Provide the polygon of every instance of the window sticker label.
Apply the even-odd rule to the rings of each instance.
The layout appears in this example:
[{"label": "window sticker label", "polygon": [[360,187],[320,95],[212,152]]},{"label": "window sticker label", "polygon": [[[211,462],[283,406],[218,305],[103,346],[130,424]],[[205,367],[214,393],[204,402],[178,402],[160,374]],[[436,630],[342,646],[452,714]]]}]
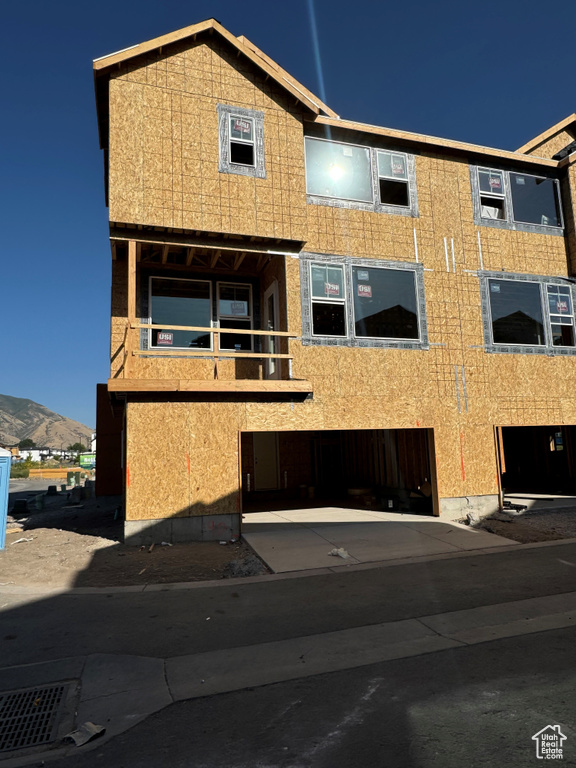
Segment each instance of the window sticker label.
[{"label": "window sticker label", "polygon": [[357,273],[358,280],[364,281],[368,281],[369,279],[369,274],[368,270],[358,270]]},{"label": "window sticker label", "polygon": [[157,345],[166,345],[168,346],[173,345],[173,333],[169,332],[159,332],[157,335]]},{"label": "window sticker label", "polygon": [[372,289],[371,285],[362,284],[358,284],[357,289],[358,287],[358,296],[366,298],[372,298]]},{"label": "window sticker label", "polygon": [[568,301],[566,300],[558,299],[556,303],[557,309],[558,314],[563,314],[568,313],[569,309],[568,308]]},{"label": "window sticker label", "polygon": [[525,178],[517,175],[515,178],[515,180],[517,185],[525,185]]},{"label": "window sticker label", "polygon": [[251,130],[251,125],[249,121],[244,119],[238,118],[234,118],[234,130],[241,133],[246,134],[250,134]]},{"label": "window sticker label", "polygon": [[395,176],[400,176],[404,177],[406,173],[404,162],[404,158],[393,156],[391,164],[392,174]]},{"label": "window sticker label", "polygon": [[498,284],[492,283],[491,282],[490,287],[491,292],[495,293],[499,293],[500,291],[500,285]]},{"label": "window sticker label", "polygon": [[232,315],[238,315],[247,316],[248,313],[247,302],[241,301],[232,301],[230,304],[230,310]]},{"label": "window sticker label", "polygon": [[490,177],[489,181],[489,185],[492,190],[496,191],[500,191],[501,189],[501,179],[498,177]]},{"label": "window sticker label", "polygon": [[340,296],[340,286],[335,283],[325,282],[325,294],[328,296]]}]

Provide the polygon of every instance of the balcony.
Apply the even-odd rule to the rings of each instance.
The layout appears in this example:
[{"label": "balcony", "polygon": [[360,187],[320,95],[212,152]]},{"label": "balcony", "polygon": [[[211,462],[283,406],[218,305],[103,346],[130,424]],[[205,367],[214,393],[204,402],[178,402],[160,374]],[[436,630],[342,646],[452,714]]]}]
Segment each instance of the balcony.
[{"label": "balcony", "polygon": [[119,306],[112,321],[113,348],[111,377],[108,382],[109,393],[230,393],[304,397],[313,391],[309,381],[294,378],[289,344],[298,334],[280,328],[287,326],[285,265],[283,255],[275,254],[263,259],[261,253],[233,255],[231,259],[220,259],[216,250],[192,264],[189,249],[184,263],[170,262],[164,245],[162,258],[153,262],[142,244],[129,240],[124,264],[116,265],[113,292],[113,307],[116,303],[115,296],[125,296],[125,311]]}]

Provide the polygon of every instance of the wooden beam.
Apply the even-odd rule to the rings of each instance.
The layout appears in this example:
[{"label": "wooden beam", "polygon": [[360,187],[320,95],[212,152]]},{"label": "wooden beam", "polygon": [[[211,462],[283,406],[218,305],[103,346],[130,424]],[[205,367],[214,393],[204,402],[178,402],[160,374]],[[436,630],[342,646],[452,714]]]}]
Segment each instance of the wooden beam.
[{"label": "wooden beam", "polygon": [[124,376],[128,377],[131,371],[131,357],[130,353],[137,345],[138,331],[131,328],[136,321],[136,253],[137,249],[135,240],[130,240],[128,244],[128,257],[127,274],[128,288],[127,305],[127,320],[131,330],[127,331],[125,344],[126,356],[124,367]]},{"label": "wooden beam", "polygon": [[241,253],[235,257],[234,266],[234,270],[237,271],[244,260],[246,256],[246,253]]},{"label": "wooden beam", "polygon": [[192,247],[187,248],[186,265],[188,268],[192,263],[194,257],[194,253],[195,249]]},{"label": "wooden beam", "polygon": [[209,392],[294,393],[307,394],[313,391],[311,382],[304,380],[262,380],[258,379],[250,380],[214,380],[210,379],[202,380],[170,379],[108,379],[108,392],[179,392]]},{"label": "wooden beam", "polygon": [[[154,356],[191,357],[205,357],[210,358],[215,357],[214,351],[207,349],[187,349],[164,349],[132,350],[132,355],[140,357]],[[262,359],[293,359],[292,355],[280,353],[242,352],[236,352],[233,350],[220,350],[216,353],[222,358],[239,358]]]},{"label": "wooden beam", "polygon": [[263,254],[259,256],[259,257],[257,265],[257,269],[258,273],[262,268],[264,264],[266,258],[267,257]]},{"label": "wooden beam", "polygon": [[167,262],[170,246],[168,245],[164,245],[162,252],[162,264],[166,264]]},{"label": "wooden beam", "polygon": [[158,324],[136,323],[131,324],[131,328],[136,329],[174,330],[191,331],[211,333],[221,332],[228,333],[250,335],[275,336],[291,338],[297,338],[297,334],[291,332],[248,329],[236,329],[216,328],[203,326],[162,325]]},{"label": "wooden beam", "polygon": [[212,257],[210,265],[212,269],[214,269],[221,255],[221,251],[219,249]]},{"label": "wooden beam", "polygon": [[111,248],[112,260],[115,261],[117,260],[117,245],[116,241],[112,241],[111,244]]},{"label": "wooden beam", "polygon": [[128,244],[128,273],[127,277],[128,281],[128,304],[127,309],[128,317],[128,321],[131,325],[136,322],[136,241],[130,240]]}]

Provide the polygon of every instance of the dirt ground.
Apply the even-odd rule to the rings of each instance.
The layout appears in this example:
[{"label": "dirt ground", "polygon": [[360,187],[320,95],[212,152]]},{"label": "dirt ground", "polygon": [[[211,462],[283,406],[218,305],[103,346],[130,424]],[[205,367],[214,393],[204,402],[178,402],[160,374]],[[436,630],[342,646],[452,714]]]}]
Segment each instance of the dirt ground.
[{"label": "dirt ground", "polygon": [[[75,507],[64,493],[54,497],[44,496],[45,509],[41,510],[32,509],[27,515],[14,517],[15,523],[8,522],[5,551],[0,551],[0,585],[59,587],[105,587],[187,582],[231,578],[239,568],[247,575],[270,572],[244,541],[222,544],[218,542],[193,542],[168,546],[159,541],[151,549],[121,544],[123,524],[117,511],[121,504],[121,497],[103,497],[83,500]],[[38,492],[30,492],[29,499],[34,499]],[[33,501],[29,501],[29,507],[34,507]]]},{"label": "dirt ground", "polygon": [[481,524],[481,528],[497,535],[522,543],[533,543],[572,538],[576,538],[576,508],[566,508],[565,509],[528,511],[517,515],[508,515],[504,514],[484,519]]}]

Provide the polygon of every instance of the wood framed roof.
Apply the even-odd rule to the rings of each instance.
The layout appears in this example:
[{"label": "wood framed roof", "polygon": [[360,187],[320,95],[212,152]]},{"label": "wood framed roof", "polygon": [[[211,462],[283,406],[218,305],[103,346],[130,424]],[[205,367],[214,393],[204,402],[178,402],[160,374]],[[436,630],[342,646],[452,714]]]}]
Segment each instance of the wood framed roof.
[{"label": "wood framed roof", "polygon": [[572,125],[576,125],[576,113],[573,113],[534,138],[516,150],[519,153],[526,153],[530,152],[555,135]]}]

